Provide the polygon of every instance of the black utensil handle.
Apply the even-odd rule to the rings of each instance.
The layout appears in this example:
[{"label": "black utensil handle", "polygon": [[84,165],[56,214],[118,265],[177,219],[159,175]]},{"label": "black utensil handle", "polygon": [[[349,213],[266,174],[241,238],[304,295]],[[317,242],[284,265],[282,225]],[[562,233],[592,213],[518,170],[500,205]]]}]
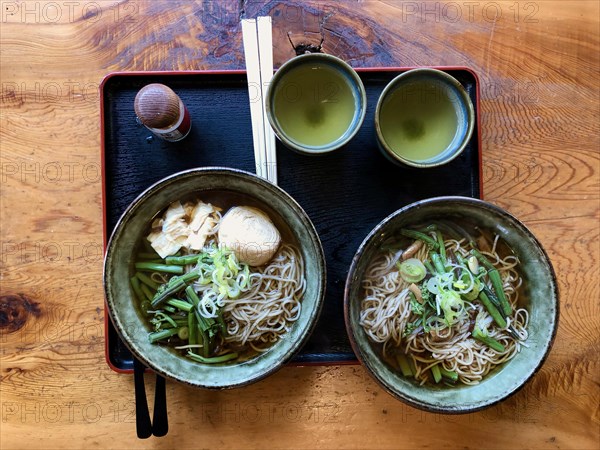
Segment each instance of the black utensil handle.
[{"label": "black utensil handle", "polygon": [[168,424],[168,416],[167,409],[166,390],[165,379],[161,376],[157,374],[156,377],[154,407],[152,425],[152,431],[154,436],[159,437],[165,436],[168,432],[169,425]]},{"label": "black utensil handle", "polygon": [[145,366],[135,357],[133,358],[134,368],[135,405],[136,407],[136,429],[138,438],[143,439],[149,438],[152,434],[152,424],[151,424],[145,388],[144,376]]}]

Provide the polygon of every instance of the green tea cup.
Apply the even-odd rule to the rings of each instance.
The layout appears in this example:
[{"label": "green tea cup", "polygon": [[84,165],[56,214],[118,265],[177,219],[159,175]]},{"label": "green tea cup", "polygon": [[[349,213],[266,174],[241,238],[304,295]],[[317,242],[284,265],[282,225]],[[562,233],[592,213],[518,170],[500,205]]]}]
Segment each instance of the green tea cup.
[{"label": "green tea cup", "polygon": [[460,82],[446,72],[429,68],[420,68],[407,71],[394,78],[384,89],[378,101],[375,114],[375,125],[378,145],[384,156],[395,164],[420,168],[436,167],[450,162],[462,153],[472,136],[475,123],[475,114],[473,105],[468,94]]},{"label": "green tea cup", "polygon": [[318,52],[295,57],[284,64],[277,70],[268,88],[266,96],[266,111],[268,119],[278,139],[289,148],[304,154],[322,154],[338,149],[351,140],[359,129],[365,117],[367,100],[364,85],[355,70],[340,58]]}]

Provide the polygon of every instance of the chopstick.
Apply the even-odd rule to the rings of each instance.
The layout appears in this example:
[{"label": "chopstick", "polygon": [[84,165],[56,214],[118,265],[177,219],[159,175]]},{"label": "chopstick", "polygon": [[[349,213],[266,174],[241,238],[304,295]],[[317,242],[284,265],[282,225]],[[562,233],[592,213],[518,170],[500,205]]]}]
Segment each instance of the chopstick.
[{"label": "chopstick", "polygon": [[266,115],[265,106],[265,95],[267,87],[273,75],[272,36],[271,17],[260,17],[256,19],[242,19],[242,29],[247,75],[253,137],[256,174],[276,184],[277,178],[275,136]]},{"label": "chopstick", "polygon": [[145,388],[144,376],[145,366],[135,357],[133,357],[134,369],[135,404],[136,416],[136,430],[138,438],[143,439],[149,438],[152,434],[152,425],[149,412]]},{"label": "chopstick", "polygon": [[267,179],[277,185],[277,171],[275,135],[267,117],[266,110],[266,94],[268,86],[272,79],[273,75],[273,54],[272,31],[272,21],[270,16],[258,17],[257,22],[259,57],[260,64],[263,112],[264,135],[266,150],[266,159]]},{"label": "chopstick", "polygon": [[260,65],[258,49],[258,39],[255,19],[243,19],[242,24],[243,42],[246,66],[251,117],[255,160],[255,168],[257,175],[267,179],[264,161],[266,158],[264,139],[264,122],[262,99],[262,86],[260,76]]}]

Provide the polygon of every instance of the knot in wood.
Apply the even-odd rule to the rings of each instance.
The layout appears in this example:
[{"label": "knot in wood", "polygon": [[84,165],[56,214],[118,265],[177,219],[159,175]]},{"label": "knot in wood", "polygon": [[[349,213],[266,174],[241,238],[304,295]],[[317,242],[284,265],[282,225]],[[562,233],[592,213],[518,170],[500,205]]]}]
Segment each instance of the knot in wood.
[{"label": "knot in wood", "polygon": [[11,333],[16,331],[23,327],[31,315],[38,317],[41,313],[38,303],[34,302],[26,296],[22,294],[9,294],[0,296],[0,332],[5,333]]}]

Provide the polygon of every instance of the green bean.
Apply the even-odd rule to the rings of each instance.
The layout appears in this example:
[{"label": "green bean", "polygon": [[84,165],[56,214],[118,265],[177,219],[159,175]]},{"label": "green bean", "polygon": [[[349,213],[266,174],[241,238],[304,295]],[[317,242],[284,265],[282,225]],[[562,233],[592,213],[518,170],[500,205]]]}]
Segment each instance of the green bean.
[{"label": "green bean", "polygon": [[156,291],[160,285],[154,281],[149,277],[145,274],[141,272],[137,272],[135,276],[143,283],[147,285],[149,287]]},{"label": "green bean", "polygon": [[188,286],[185,291],[186,292],[186,296],[190,302],[194,305],[194,312],[196,316],[197,321],[203,333],[209,330],[215,322],[214,319],[208,318],[203,317],[195,308],[198,304],[200,300],[199,299],[196,293],[191,286]]},{"label": "green bean", "polygon": [[407,359],[406,355],[402,354],[397,354],[396,357],[398,364],[403,375],[403,376],[408,377],[412,377],[413,375],[412,371]]},{"label": "green bean", "polygon": [[507,317],[504,313],[499,300],[495,294],[486,284],[482,283],[482,286],[481,291],[484,292],[489,299],[493,306],[497,309],[500,314],[504,319]]},{"label": "green bean", "polygon": [[458,381],[458,376],[457,372],[453,371],[449,371],[442,367],[440,367],[440,370],[441,376],[449,380],[454,383],[454,382]]},{"label": "green bean", "polygon": [[195,361],[203,363],[210,364],[219,363],[229,361],[237,358],[239,353],[233,352],[218,356],[212,357],[203,357],[192,352],[188,350],[188,356]]},{"label": "green bean", "polygon": [[219,325],[224,336],[228,336],[228,333],[226,325],[220,311],[217,317],[217,321]]},{"label": "green bean", "polygon": [[423,263],[425,266],[428,272],[432,275],[436,273],[436,271],[429,261],[430,260],[427,260],[423,261]]},{"label": "green bean", "polygon": [[163,330],[157,332],[151,333],[149,335],[149,339],[150,343],[153,343],[160,340],[165,339],[174,335],[178,333],[179,329],[177,328],[173,328],[169,329]]},{"label": "green bean", "polygon": [[433,252],[430,256],[437,273],[442,274],[446,271],[443,263],[439,254]]},{"label": "green bean", "polygon": [[445,266],[447,262],[447,258],[446,253],[444,241],[441,233],[438,229],[438,231],[436,231],[436,236],[439,247],[440,257],[443,265]]},{"label": "green bean", "polygon": [[433,366],[432,365],[431,370],[435,383],[439,383],[440,382],[442,377],[439,366],[437,364]]},{"label": "green bean", "polygon": [[487,272],[491,281],[503,311],[506,316],[512,315],[512,308],[508,300],[504,291],[503,284],[499,273],[497,269]]},{"label": "green bean", "polygon": [[184,268],[180,266],[176,266],[170,265],[147,262],[139,262],[135,264],[135,268],[139,270],[149,271],[153,271],[169,273],[176,274],[184,274]]},{"label": "green bean", "polygon": [[479,292],[479,298],[482,303],[497,325],[501,328],[506,328],[506,321],[499,312],[484,291]]},{"label": "green bean", "polygon": [[143,292],[140,287],[140,283],[138,279],[134,276],[134,277],[130,278],[130,282],[136,297],[137,297],[138,302],[140,302],[144,300],[145,296]]},{"label": "green bean", "polygon": [[197,340],[197,325],[195,321],[195,316],[194,312],[189,312],[188,315],[188,327],[189,331],[188,342],[191,345],[196,345],[198,341]]},{"label": "green bean", "polygon": [[180,266],[196,263],[204,255],[200,254],[192,254],[194,255],[174,256],[170,256],[165,259],[166,265],[182,265]]},{"label": "green bean", "polygon": [[486,345],[491,348],[499,352],[505,352],[505,347],[501,343],[493,338],[486,335],[482,333],[480,329],[476,327],[472,332],[472,337],[478,340]]},{"label": "green bean", "polygon": [[[201,338],[202,343],[203,347],[203,355],[205,358],[209,357],[211,349],[210,346],[210,341],[208,336],[206,332],[202,330],[201,326],[199,325],[198,324],[199,335]],[[196,315],[196,319],[198,319],[198,315]]]},{"label": "green bean", "polygon": [[187,286],[185,290],[186,297],[187,297],[194,307],[197,307],[199,303],[199,298],[194,290],[192,286]]},{"label": "green bean", "polygon": [[512,308],[508,300],[504,291],[503,284],[499,273],[497,269],[484,255],[480,253],[477,249],[473,248],[471,252],[488,270],[488,275],[489,277],[495,292],[499,300],[502,310],[506,316],[512,315]]},{"label": "green bean", "polygon": [[176,308],[183,311],[188,312],[192,310],[193,306],[193,305],[188,302],[182,300],[176,299],[168,299],[166,302],[167,304]]},{"label": "green bean", "polygon": [[152,301],[152,300],[154,296],[150,290],[145,284],[141,284],[140,287],[145,297],[148,301]]},{"label": "green bean", "polygon": [[429,236],[423,233],[417,231],[405,229],[400,230],[400,234],[407,237],[420,240],[424,242],[431,247],[437,250],[439,248],[439,244],[433,239]]},{"label": "green bean", "polygon": [[170,279],[169,282],[160,286],[159,290],[152,300],[152,307],[154,308],[174,294],[186,287],[187,283],[196,279],[201,275],[196,271],[192,271],[180,276],[175,276]]}]

